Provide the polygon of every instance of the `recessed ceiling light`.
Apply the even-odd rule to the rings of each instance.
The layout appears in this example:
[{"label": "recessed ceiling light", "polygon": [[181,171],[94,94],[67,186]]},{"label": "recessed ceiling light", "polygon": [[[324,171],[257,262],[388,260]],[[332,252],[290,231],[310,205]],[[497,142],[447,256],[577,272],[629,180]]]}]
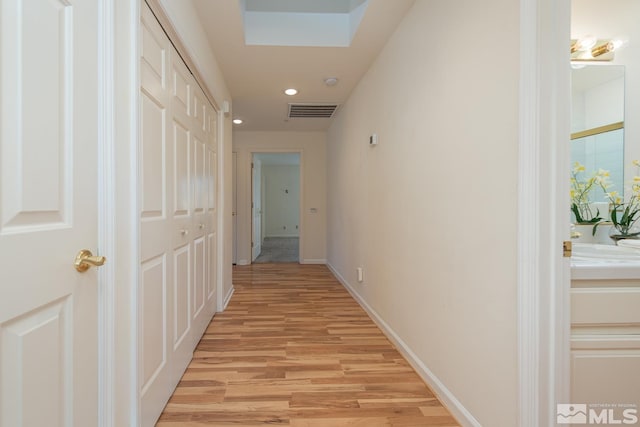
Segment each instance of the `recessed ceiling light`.
[{"label": "recessed ceiling light", "polygon": [[293,88],[289,88],[284,91],[285,94],[291,96],[295,95],[299,92],[297,90]]},{"label": "recessed ceiling light", "polygon": [[239,124],[238,125],[243,123],[243,120],[241,119],[233,119],[233,123],[235,124]]}]

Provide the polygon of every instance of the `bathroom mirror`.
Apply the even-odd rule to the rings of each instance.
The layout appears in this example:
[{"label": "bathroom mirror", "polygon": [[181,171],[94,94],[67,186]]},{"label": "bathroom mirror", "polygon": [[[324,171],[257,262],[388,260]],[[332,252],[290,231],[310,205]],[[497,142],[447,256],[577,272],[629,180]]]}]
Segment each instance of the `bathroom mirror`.
[{"label": "bathroom mirror", "polygon": [[[587,176],[601,168],[609,171],[614,190],[624,194],[624,113],[625,69],[623,65],[595,64],[578,66],[572,69],[572,121],[571,154],[572,165],[577,161],[585,166]],[[591,200],[595,202],[606,202],[602,189],[598,188],[592,192]]]}]

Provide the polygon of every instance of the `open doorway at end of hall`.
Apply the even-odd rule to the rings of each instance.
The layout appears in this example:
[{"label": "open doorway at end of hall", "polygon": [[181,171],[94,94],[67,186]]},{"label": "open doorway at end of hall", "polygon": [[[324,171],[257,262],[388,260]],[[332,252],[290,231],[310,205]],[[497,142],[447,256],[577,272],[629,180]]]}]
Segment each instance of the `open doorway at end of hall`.
[{"label": "open doorway at end of hall", "polygon": [[251,173],[252,256],[252,263],[299,263],[300,209],[300,153],[253,153]]}]

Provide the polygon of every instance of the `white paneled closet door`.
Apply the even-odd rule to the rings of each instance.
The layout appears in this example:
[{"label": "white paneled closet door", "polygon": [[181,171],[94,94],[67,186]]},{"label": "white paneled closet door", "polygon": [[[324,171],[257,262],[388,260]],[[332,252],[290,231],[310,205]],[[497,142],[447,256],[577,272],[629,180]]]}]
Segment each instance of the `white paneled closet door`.
[{"label": "white paneled closet door", "polygon": [[204,316],[205,312],[206,292],[206,236],[205,232],[206,222],[206,192],[207,182],[205,178],[206,140],[204,123],[206,119],[205,96],[199,88],[194,88],[192,100],[194,122],[191,145],[193,178],[192,191],[192,206],[193,210],[192,225],[194,231],[193,242],[194,257],[193,264],[194,275],[192,285],[192,310],[191,314],[193,323],[192,340],[194,347],[200,337],[207,321]]},{"label": "white paneled closet door", "polygon": [[140,175],[141,189],[140,235],[139,333],[140,393],[142,426],[150,426],[154,424],[179,381],[192,357],[194,349],[215,312],[217,224],[215,202],[217,179],[217,168],[211,165],[216,156],[216,113],[146,4],[141,14],[141,100]]},{"label": "white paneled closet door", "polygon": [[141,36],[140,149],[140,229],[140,272],[138,288],[139,377],[142,425],[152,425],[154,417],[164,406],[166,392],[173,384],[169,360],[169,351],[174,348],[175,327],[178,317],[174,304],[180,301],[181,294],[172,287],[180,274],[188,274],[189,256],[188,246],[179,252],[168,251],[180,237],[167,232],[178,209],[186,204],[177,199],[174,179],[180,172],[169,168],[179,156],[188,156],[188,151],[180,150],[180,145],[188,144],[188,132],[174,123],[170,111],[171,99],[168,88],[172,80],[166,63],[170,53],[162,30],[148,9],[142,8]]},{"label": "white paneled closet door", "polygon": [[194,348],[203,334],[215,310],[216,250],[216,215],[215,202],[217,181],[214,176],[217,171],[215,150],[217,142],[216,134],[217,130],[217,113],[208,102],[200,88],[196,86],[193,97],[194,120],[192,144],[193,192],[193,202],[194,258],[193,269],[194,273],[192,317],[193,327],[192,339]]},{"label": "white paneled closet door", "polygon": [[217,260],[217,218],[218,214],[216,201],[218,193],[217,192],[218,179],[217,154],[216,149],[218,145],[217,133],[218,131],[218,112],[213,109],[211,109],[207,122],[208,134],[208,143],[206,149],[206,168],[205,175],[207,179],[207,207],[206,226],[205,230],[207,238],[208,266],[206,296],[207,301],[206,308],[206,317],[212,317],[216,310],[218,269]]}]

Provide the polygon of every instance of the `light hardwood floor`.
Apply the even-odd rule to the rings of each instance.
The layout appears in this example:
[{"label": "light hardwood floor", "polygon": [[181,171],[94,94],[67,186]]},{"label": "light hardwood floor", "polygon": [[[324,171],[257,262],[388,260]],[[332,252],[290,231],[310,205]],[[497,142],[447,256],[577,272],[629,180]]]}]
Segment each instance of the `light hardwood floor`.
[{"label": "light hardwood floor", "polygon": [[193,359],[157,424],[162,427],[191,426],[233,426],[286,425],[298,427],[360,426],[365,427],[392,426],[458,426],[455,420],[361,308],[325,266],[288,264],[257,264],[233,268],[235,293],[226,311],[215,316],[198,346]]}]

